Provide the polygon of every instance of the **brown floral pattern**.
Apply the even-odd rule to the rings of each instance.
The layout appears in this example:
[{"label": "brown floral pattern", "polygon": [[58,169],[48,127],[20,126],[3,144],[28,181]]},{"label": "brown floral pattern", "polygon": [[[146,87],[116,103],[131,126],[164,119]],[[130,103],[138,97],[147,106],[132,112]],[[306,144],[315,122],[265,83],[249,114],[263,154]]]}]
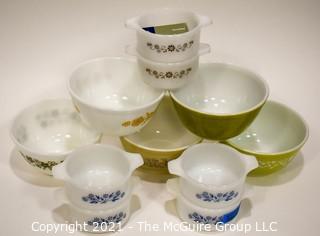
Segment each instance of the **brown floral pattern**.
[{"label": "brown floral pattern", "polygon": [[21,152],[20,153],[29,164],[35,167],[37,167],[43,170],[47,170],[52,171],[52,169],[54,166],[59,164],[63,162],[63,161],[56,162],[54,161],[43,162],[33,158],[26,155]]},{"label": "brown floral pattern", "polygon": [[155,50],[158,53],[165,53],[178,52],[185,51],[190,48],[194,45],[194,41],[192,40],[190,41],[182,44],[174,45],[172,44],[166,45],[152,44],[151,42],[147,42],[147,48],[148,46],[151,50]]},{"label": "brown floral pattern", "polygon": [[192,69],[190,66],[188,69],[182,70],[178,72],[173,72],[169,71],[165,72],[159,72],[155,70],[149,69],[151,68],[146,68],[146,70],[145,70],[150,76],[154,76],[157,79],[181,79],[189,74],[192,70]]},{"label": "brown floral pattern", "polygon": [[167,168],[167,166],[168,160],[164,160],[152,159],[144,159],[144,166],[151,168],[161,168],[159,169]]},{"label": "brown floral pattern", "polygon": [[137,127],[137,126],[145,124],[152,116],[155,113],[153,112],[147,112],[145,116],[141,116],[129,121],[126,121],[122,123],[122,126],[127,127],[131,126],[133,127]]}]

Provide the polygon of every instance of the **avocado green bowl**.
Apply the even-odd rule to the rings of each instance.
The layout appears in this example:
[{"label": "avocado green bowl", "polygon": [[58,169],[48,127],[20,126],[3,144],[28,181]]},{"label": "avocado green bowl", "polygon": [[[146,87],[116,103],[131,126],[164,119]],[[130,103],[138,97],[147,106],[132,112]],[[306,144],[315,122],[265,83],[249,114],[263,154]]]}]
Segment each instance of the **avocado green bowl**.
[{"label": "avocado green bowl", "polygon": [[139,132],[126,136],[120,138],[122,144],[125,150],[129,152],[140,153],[144,160],[144,165],[138,169],[145,174],[156,175],[169,175],[167,164],[170,161],[180,156],[185,149],[192,145],[199,143],[202,139],[193,134],[186,129],[180,121],[173,106],[172,102],[169,96],[164,96],[152,120]]},{"label": "avocado green bowl", "polygon": [[179,117],[183,124],[193,133],[203,138],[213,140],[225,140],[238,135],[246,128],[250,125],[257,115],[267,99],[269,92],[266,82],[259,76],[245,69],[233,65],[221,63],[207,63],[199,65],[198,76],[193,82],[178,90],[170,92],[175,107]]},{"label": "avocado green bowl", "polygon": [[242,133],[238,136],[226,141],[227,144],[243,153],[255,156],[259,163],[259,167],[248,174],[253,176],[270,174],[284,168],[292,160],[308,139],[308,128],[302,117],[290,108],[280,103],[272,101],[268,101],[252,124]]}]

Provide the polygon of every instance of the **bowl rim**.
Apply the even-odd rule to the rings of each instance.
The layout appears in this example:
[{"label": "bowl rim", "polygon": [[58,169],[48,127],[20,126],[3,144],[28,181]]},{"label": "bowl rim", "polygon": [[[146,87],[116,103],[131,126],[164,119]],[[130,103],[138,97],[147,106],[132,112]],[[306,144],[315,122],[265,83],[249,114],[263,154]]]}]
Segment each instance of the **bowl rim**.
[{"label": "bowl rim", "polygon": [[233,113],[219,113],[207,112],[199,110],[186,104],[181,101],[175,96],[175,92],[178,92],[176,91],[169,91],[171,98],[177,103],[181,106],[193,112],[199,113],[199,114],[212,116],[223,117],[229,117],[241,115],[248,113],[255,110],[264,105],[264,104],[267,100],[269,96],[269,87],[266,81],[261,75],[243,67],[229,63],[217,62],[204,62],[199,65],[198,71],[201,70],[201,67],[206,66],[215,66],[223,67],[243,72],[250,74],[254,76],[256,81],[257,80],[259,81],[263,84],[266,91],[264,96],[259,103],[249,108],[239,112]]},{"label": "bowl rim", "polygon": [[72,70],[69,73],[68,78],[66,83],[67,85],[68,92],[70,93],[71,97],[75,99],[83,104],[88,107],[93,108],[99,111],[104,112],[124,113],[136,111],[148,108],[160,102],[165,94],[164,90],[157,89],[151,88],[155,91],[159,93],[159,95],[154,99],[150,102],[147,103],[143,105],[136,106],[132,108],[121,109],[103,108],[96,105],[88,102],[84,99],[79,96],[71,87],[71,81],[73,77],[72,77],[75,72],[83,66],[92,63],[106,60],[127,61],[125,62],[135,63],[137,66],[137,60],[134,58],[130,58],[118,56],[106,56],[104,57],[100,57],[87,60],[78,64],[78,65],[74,66]]},{"label": "bowl rim", "polygon": [[223,206],[210,208],[199,205],[195,203],[189,199],[184,195],[180,189],[180,181],[179,177],[176,177],[171,179],[175,186],[173,191],[175,192],[170,194],[172,194],[184,204],[184,205],[202,212],[211,212],[209,213],[216,212],[220,213],[222,212],[226,212],[223,214],[225,214],[234,210],[240,206],[243,199],[242,197],[237,199],[233,202],[230,204],[225,205]]},{"label": "bowl rim", "polygon": [[120,138],[121,142],[123,140],[136,147],[137,148],[147,151],[155,152],[160,153],[178,152],[183,151],[192,146],[196,144],[198,144],[202,142],[203,140],[203,138],[199,137],[195,135],[193,135],[199,138],[194,142],[190,143],[191,144],[186,145],[176,148],[165,149],[153,148],[142,145],[136,142],[134,142],[128,137],[129,135],[126,136],[121,136]]},{"label": "bowl rim", "polygon": [[[82,208],[73,204],[69,204],[70,207],[77,212],[77,214],[91,215],[93,216],[97,215],[112,214],[117,212],[122,209],[126,209],[126,208],[130,207],[131,201],[131,196],[126,196],[128,197],[117,205],[113,207],[104,209],[92,209]],[[132,195],[134,195],[133,193]]]},{"label": "bowl rim", "polygon": [[[156,39],[167,39],[165,38],[175,39],[185,37],[189,37],[193,34],[200,30],[202,26],[200,20],[200,15],[193,11],[186,10],[182,10],[178,8],[170,7],[163,7],[165,8],[160,8],[160,12],[163,11],[175,13],[180,12],[178,13],[188,14],[192,14],[195,19],[196,17],[197,23],[197,25],[193,28],[190,31],[178,34],[165,35],[161,34],[155,34],[148,31],[144,30],[138,22],[136,22],[136,23],[139,27],[133,30],[135,30],[143,34],[147,37],[150,37]],[[159,10],[154,10],[145,14],[133,17],[132,20],[134,17],[138,21],[143,17],[145,17],[148,15],[153,15],[154,13],[158,13],[159,15]]]},{"label": "bowl rim", "polygon": [[[299,113],[292,109],[288,106],[282,103],[272,100],[270,100],[265,103],[268,103],[275,104],[279,106],[283,109],[288,110],[294,114],[301,121],[305,128],[305,135],[303,139],[300,143],[289,149],[283,151],[273,152],[260,152],[241,147],[242,146],[237,145],[233,142],[231,142],[231,139],[238,137],[239,135],[230,139],[223,141],[227,144],[233,148],[246,153],[257,156],[260,156],[260,158],[267,158],[273,156],[277,156],[285,154],[288,154],[292,152],[297,151],[302,148],[304,144],[305,144],[309,137],[309,128],[305,120]],[[247,127],[250,128],[251,124]],[[266,157],[261,157],[261,156],[265,156]]]},{"label": "bowl rim", "polygon": [[[92,191],[92,189],[100,191],[103,190],[108,189],[108,190],[112,189],[116,189],[125,184],[128,183],[130,188],[130,182],[131,180],[133,184],[133,173],[138,167],[132,170],[130,166],[130,160],[126,157],[131,154],[130,153],[118,147],[111,144],[101,143],[94,143],[90,144],[84,145],[75,150],[69,155],[68,156],[63,163],[59,164],[60,165],[64,165],[67,169],[67,165],[69,164],[71,158],[75,158],[76,160],[78,153],[79,153],[85,150],[103,149],[103,151],[107,151],[111,150],[115,151],[120,154],[121,153],[127,161],[129,166],[129,170],[122,179],[122,180],[115,184],[114,183],[109,185],[105,187],[101,187],[101,186],[92,188],[87,186],[83,186],[78,183],[80,182],[76,182],[74,177],[72,177],[68,171],[66,169],[67,180],[64,181],[68,182],[70,182],[79,189]],[[142,160],[144,159],[141,156]]]},{"label": "bowl rim", "polygon": [[243,199],[240,198],[240,199],[229,205],[223,206],[225,207],[211,208],[200,206],[192,202],[184,196],[183,195],[180,191],[177,195],[177,197],[183,204],[184,205],[190,208],[195,209],[199,212],[205,212],[211,214],[214,212],[215,214],[219,214],[223,213],[223,215],[233,211],[241,207],[241,203]]},{"label": "bowl rim", "polygon": [[184,175],[179,178],[180,181],[188,181],[196,185],[197,186],[201,186],[211,190],[218,190],[216,189],[223,190],[233,188],[235,188],[240,185],[241,185],[241,182],[245,181],[246,177],[248,173],[245,170],[241,177],[232,183],[222,184],[223,185],[210,184],[202,183],[198,181],[187,172],[182,166],[184,165],[183,162],[187,160],[185,160],[185,155],[189,155],[188,153],[190,152],[191,148],[196,149],[202,148],[202,147],[206,148],[206,146],[213,149],[220,148],[227,152],[230,152],[239,157],[243,154],[234,148],[225,144],[217,142],[204,142],[192,146],[192,147],[187,149],[181,156],[174,160],[179,160],[180,162],[181,168],[183,169]]},{"label": "bowl rim", "polygon": [[[189,144],[175,148],[153,148],[139,143],[134,141],[129,137],[135,135],[140,135],[143,130],[137,133],[134,133],[129,135],[121,136],[119,137],[121,142],[123,141],[128,143],[132,145],[136,148],[138,148],[144,151],[147,151],[161,153],[165,153],[180,152],[185,150],[193,145],[200,143],[204,140],[204,139],[196,135],[191,132],[182,124],[181,123],[182,126],[187,132],[189,136],[193,136],[195,137],[195,141]],[[165,100],[168,100],[171,106],[173,106],[171,99],[167,90],[163,99],[163,102],[165,102]],[[160,103],[159,107],[161,105]]]},{"label": "bowl rim", "polygon": [[[307,141],[309,137],[309,128],[306,121],[305,120],[299,113],[292,109],[288,106],[282,103],[272,100],[270,100],[265,103],[274,104],[275,104],[285,110],[287,110],[293,113],[302,123],[305,129],[305,134],[303,140],[298,144],[291,148],[287,149],[283,151],[273,152],[260,152],[241,147],[242,146],[237,145],[233,142],[231,142],[231,139],[233,139],[239,136],[239,135],[230,139],[226,140],[225,142],[232,147],[240,151],[245,152],[252,155],[267,156],[276,156],[290,153],[298,150],[302,148],[302,147]],[[251,124],[250,124],[247,129],[250,128]]]},{"label": "bowl rim", "polygon": [[198,54],[192,57],[181,61],[175,62],[163,62],[153,61],[143,56],[137,51],[136,54],[137,59],[142,61],[143,63],[154,66],[163,67],[168,67],[185,66],[189,66],[192,64],[193,64],[200,60],[199,59],[200,56]]},{"label": "bowl rim", "polygon": [[[26,107],[22,110],[17,113],[11,123],[10,128],[10,137],[11,139],[21,152],[25,151],[31,154],[31,155],[35,155],[38,156],[34,158],[41,160],[39,161],[44,161],[45,158],[40,158],[42,157],[61,158],[68,155],[78,148],[78,147],[73,148],[73,149],[60,152],[42,151],[37,150],[33,150],[32,148],[22,144],[17,140],[14,134],[14,127],[19,118],[20,117],[30,109],[31,109],[43,103],[48,102],[57,102],[62,101],[60,102],[70,103],[71,106],[77,114],[79,114],[75,109],[72,104],[72,102],[70,99],[62,98],[59,98],[55,99],[44,99],[38,102]],[[91,127],[89,126],[90,130],[94,135],[95,133],[95,137],[92,141],[91,144],[96,143],[102,138],[103,134],[95,130]],[[81,121],[82,125],[86,125],[82,120]],[[50,160],[49,158],[48,161]]]}]

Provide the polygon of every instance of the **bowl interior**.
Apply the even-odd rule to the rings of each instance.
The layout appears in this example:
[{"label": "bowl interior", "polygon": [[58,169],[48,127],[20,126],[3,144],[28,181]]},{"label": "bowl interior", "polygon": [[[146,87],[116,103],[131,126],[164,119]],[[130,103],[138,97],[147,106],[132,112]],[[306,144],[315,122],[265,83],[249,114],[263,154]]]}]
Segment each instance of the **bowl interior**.
[{"label": "bowl interior", "polygon": [[268,101],[264,106],[255,120],[243,133],[227,141],[231,144],[241,149],[249,151],[268,154],[285,152],[296,148],[303,144],[307,136],[308,131],[304,122],[297,113],[285,106],[279,103],[271,101]]},{"label": "bowl interior", "polygon": [[187,175],[197,182],[202,184],[209,185],[219,186],[232,184],[236,182],[244,176],[245,172],[245,166],[235,151],[221,144],[203,143],[196,146],[187,150],[183,155],[182,167]]},{"label": "bowl interior", "polygon": [[79,97],[83,102],[102,109],[123,110],[132,109],[150,104],[161,96],[162,92],[154,89],[146,85],[141,78],[136,61],[119,58],[100,58],[102,59],[93,60],[80,66],[79,68],[75,70],[71,76],[69,83],[69,87],[73,95]]},{"label": "bowl interior", "polygon": [[170,150],[186,148],[190,145],[200,142],[202,139],[194,135],[185,128],[180,121],[174,108],[170,96],[165,96],[161,102],[154,116],[150,121],[140,132],[127,136],[126,135],[126,139],[132,143],[143,148],[151,149],[166,150]]},{"label": "bowl interior", "polygon": [[191,30],[199,25],[199,21],[195,14],[191,12],[177,10],[171,9],[163,9],[163,10],[155,12],[141,16],[138,22],[139,26],[142,28],[146,27],[150,27],[166,25],[177,24],[182,23],[186,23],[188,28],[188,31],[192,31]]},{"label": "bowl interior", "polygon": [[12,129],[12,135],[18,144],[33,152],[37,152],[45,154],[63,154],[83,145],[93,143],[98,140],[99,134],[83,123],[82,123],[78,113],[75,110],[70,100],[46,100],[28,108],[18,115],[13,124]]},{"label": "bowl interior", "polygon": [[233,114],[243,112],[253,108],[264,102],[268,95],[268,89],[265,83],[256,75],[248,71],[231,65],[215,63],[207,63],[199,66],[198,74],[198,78],[188,85],[176,91],[172,92],[174,99],[187,106],[193,109],[204,113],[219,114]]},{"label": "bowl interior", "polygon": [[73,181],[84,187],[103,187],[117,184],[123,181],[127,177],[129,172],[130,166],[129,162],[122,151],[115,148],[97,144],[98,145],[93,145],[87,146],[76,151],[69,156],[66,168],[68,174]]}]

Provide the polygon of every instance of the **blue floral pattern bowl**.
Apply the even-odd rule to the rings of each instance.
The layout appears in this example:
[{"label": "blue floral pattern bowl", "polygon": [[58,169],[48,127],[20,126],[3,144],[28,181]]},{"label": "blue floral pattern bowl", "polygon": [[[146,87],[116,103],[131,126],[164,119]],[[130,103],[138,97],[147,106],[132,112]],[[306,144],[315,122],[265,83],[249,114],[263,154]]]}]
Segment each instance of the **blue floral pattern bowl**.
[{"label": "blue floral pattern bowl", "polygon": [[[200,227],[196,227],[196,231],[203,231],[214,230],[215,225],[219,223],[223,224],[235,219],[238,214],[240,208],[241,200],[236,200],[231,204],[220,208],[214,207],[204,207],[191,201],[182,194],[179,187],[179,177],[174,179],[169,179],[166,184],[167,189],[172,195],[176,197],[176,205],[178,214],[182,221],[187,223],[191,225],[194,224],[200,224]],[[232,192],[226,192],[224,198],[222,193],[212,196],[207,192],[198,195],[202,198],[204,196],[206,200],[212,200],[216,196],[220,195],[217,199],[224,201],[228,196],[232,196],[237,195],[235,191]],[[205,225],[205,227],[202,226]]]},{"label": "blue floral pattern bowl", "polygon": [[103,195],[93,194],[91,193],[86,196],[82,197],[82,200],[90,204],[104,204],[108,202],[115,202],[119,200],[125,196],[125,192],[121,192],[119,189],[118,191],[114,192],[107,194],[109,193],[101,194]]},{"label": "blue floral pattern bowl", "polygon": [[180,194],[177,198],[177,210],[178,214],[182,220],[182,221],[186,222],[191,225],[195,224],[200,225],[195,228],[200,231],[206,231],[210,230],[211,231],[215,230],[216,225],[224,224],[229,222],[235,220],[239,212],[240,208],[240,202],[238,201],[230,206],[223,208],[208,208],[200,207],[192,203],[183,197]]},{"label": "blue floral pattern bowl", "polygon": [[52,173],[54,177],[65,181],[65,194],[70,203],[84,209],[91,210],[104,210],[116,207],[131,196],[133,186],[139,181],[137,176],[132,176],[132,172],[144,163],[140,154],[128,153],[118,148],[107,145],[97,144],[95,145],[87,145],[76,150],[62,163],[53,167]]},{"label": "blue floral pattern bowl", "polygon": [[196,197],[201,200],[207,202],[216,202],[214,203],[222,202],[226,202],[230,201],[235,198],[239,195],[239,193],[233,190],[232,191],[224,192],[220,192],[216,194],[207,192],[205,191],[201,193],[196,194]]},{"label": "blue floral pattern bowl", "polygon": [[112,215],[105,217],[95,217],[91,220],[88,220],[87,223],[89,226],[98,227],[96,226],[101,227],[105,224],[107,226],[111,226],[109,225],[120,223],[125,217],[126,219],[127,214],[123,212],[121,212],[114,215]]},{"label": "blue floral pattern bowl", "polygon": [[114,207],[109,209],[91,210],[87,210],[70,204],[71,221],[76,222],[81,226],[85,225],[85,227],[80,230],[95,233],[101,233],[114,232],[123,228],[123,227],[130,218],[130,213],[131,197],[127,198],[125,200],[118,205]]},{"label": "blue floral pattern bowl", "polygon": [[218,223],[227,223],[232,220],[236,217],[239,211],[240,207],[240,205],[233,210],[223,215],[203,215],[199,213],[195,212],[191,213],[188,214],[189,219],[195,222],[196,223],[204,224],[215,225]]}]

